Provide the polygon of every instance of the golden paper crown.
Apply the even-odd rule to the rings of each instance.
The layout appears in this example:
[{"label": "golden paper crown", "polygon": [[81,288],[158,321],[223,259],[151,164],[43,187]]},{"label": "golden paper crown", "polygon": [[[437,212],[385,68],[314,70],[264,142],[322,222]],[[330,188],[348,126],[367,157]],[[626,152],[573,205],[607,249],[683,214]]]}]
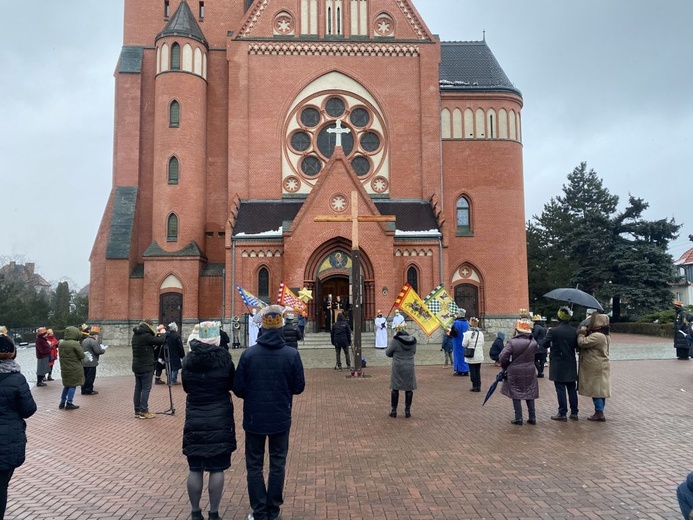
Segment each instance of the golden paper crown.
[{"label": "golden paper crown", "polygon": [[283,319],[282,315],[284,308],[277,305],[273,305],[263,308],[261,315],[262,327],[265,329],[277,329],[283,327]]},{"label": "golden paper crown", "polygon": [[516,321],[516,330],[521,333],[531,333],[532,331],[533,325],[532,321],[526,318],[522,318]]}]

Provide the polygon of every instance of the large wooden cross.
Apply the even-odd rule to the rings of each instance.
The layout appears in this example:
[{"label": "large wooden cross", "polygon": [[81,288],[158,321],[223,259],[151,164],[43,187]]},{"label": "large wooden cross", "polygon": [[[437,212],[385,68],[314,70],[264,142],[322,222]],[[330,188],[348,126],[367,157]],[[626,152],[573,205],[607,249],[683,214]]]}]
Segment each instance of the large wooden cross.
[{"label": "large wooden cross", "polygon": [[354,354],[354,367],[358,375],[361,376],[362,365],[361,358],[362,309],[360,255],[358,233],[358,222],[394,222],[397,218],[393,215],[358,215],[358,193],[355,191],[351,191],[351,216],[315,216],[314,222],[352,222],[352,274],[351,272],[353,321],[354,328],[353,332]]}]

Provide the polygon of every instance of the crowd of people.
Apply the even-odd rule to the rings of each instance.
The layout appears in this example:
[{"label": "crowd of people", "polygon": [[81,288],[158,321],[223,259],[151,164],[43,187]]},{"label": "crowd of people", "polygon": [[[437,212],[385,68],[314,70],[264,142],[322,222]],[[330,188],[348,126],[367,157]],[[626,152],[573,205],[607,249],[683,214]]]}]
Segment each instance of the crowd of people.
[{"label": "crowd of people", "polygon": [[[187,342],[190,351],[186,354],[176,322],[156,328],[151,320],[143,320],[132,330],[132,370],[135,377],[133,404],[136,419],[153,419],[147,403],[153,382],[160,384],[165,369],[168,385],[179,384],[178,375],[182,371],[182,384],[186,397],[186,412],[181,449],[189,464],[187,487],[192,520],[204,519],[200,505],[204,486],[204,473],[208,473],[208,519],[217,519],[224,486],[223,472],[231,468],[231,454],[237,449],[232,393],[243,401],[243,422],[248,495],[251,510],[247,520],[276,520],[281,514],[293,395],[304,392],[305,378],[297,343],[304,337],[292,314],[279,306],[268,306],[258,313],[256,341],[241,354],[237,367],[233,362],[220,322],[197,323]],[[595,311],[576,328],[571,325],[573,311],[565,305],[557,311],[557,325],[547,328],[543,317],[521,310],[511,338],[506,343],[503,332],[496,335],[489,357],[502,369],[502,394],[512,400],[514,415],[512,425],[537,424],[535,401],[539,396],[539,383],[548,359],[548,375],[556,390],[557,412],[550,420],[567,422],[579,420],[578,395],[592,398],[594,410],[587,420],[605,423],[605,402],[611,395],[609,351],[610,345],[609,315]],[[59,359],[63,387],[59,405],[60,410],[77,410],[74,398],[78,386],[83,396],[95,395],[96,368],[107,347],[100,343],[98,327],[67,327],[60,342],[45,326],[36,330],[37,386],[46,387],[51,380],[51,365]],[[12,449],[0,450],[0,513],[5,509],[9,482],[15,469],[24,462],[26,441],[24,420],[37,410],[28,384],[15,361],[16,349],[5,328],[0,327],[0,431]],[[480,392],[485,339],[478,317],[467,318],[462,308],[443,337],[444,365],[457,377],[469,376],[472,392]],[[400,392],[404,392],[404,418],[412,418],[413,393],[417,388],[415,361],[418,340],[407,332],[404,319],[400,319],[384,353],[392,359],[390,381],[390,417],[397,418]],[[336,369],[341,368],[342,352],[348,367],[352,332],[343,314],[338,315],[329,333],[336,352]],[[677,494],[684,518],[689,518],[693,504],[693,472],[678,488]],[[269,455],[269,473],[266,481],[263,473],[266,450]],[[376,320],[387,322],[379,310]],[[689,328],[684,339],[692,340]],[[526,421],[522,401],[527,409]]]}]

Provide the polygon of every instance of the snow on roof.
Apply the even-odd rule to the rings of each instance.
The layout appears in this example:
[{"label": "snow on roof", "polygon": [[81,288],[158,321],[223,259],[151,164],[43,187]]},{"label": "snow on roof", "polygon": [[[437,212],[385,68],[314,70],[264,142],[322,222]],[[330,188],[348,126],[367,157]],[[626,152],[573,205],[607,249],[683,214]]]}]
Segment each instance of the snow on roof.
[{"label": "snow on roof", "polygon": [[276,230],[270,230],[262,232],[256,233],[248,233],[242,232],[235,235],[235,237],[246,237],[244,238],[253,237],[279,237],[283,236],[283,227],[281,226]]},{"label": "snow on roof", "polygon": [[429,230],[408,231],[396,230],[395,234],[396,237],[428,237],[433,236],[437,237],[442,235],[437,229],[431,229]]}]

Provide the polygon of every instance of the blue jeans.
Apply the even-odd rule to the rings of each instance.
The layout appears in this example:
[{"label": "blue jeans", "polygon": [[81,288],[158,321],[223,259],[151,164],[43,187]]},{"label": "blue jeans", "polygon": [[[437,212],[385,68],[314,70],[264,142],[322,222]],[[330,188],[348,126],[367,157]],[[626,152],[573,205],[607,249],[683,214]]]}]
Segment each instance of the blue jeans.
[{"label": "blue jeans", "polygon": [[178,374],[179,370],[177,369],[172,369],[170,375],[171,383],[176,383],[178,379]]},{"label": "blue jeans", "polygon": [[604,412],[606,398],[602,398],[592,397],[595,409],[595,412]]},{"label": "blue jeans", "polygon": [[[288,451],[290,429],[277,434],[269,435],[254,434],[246,431],[246,446],[245,450],[246,460],[248,492],[250,504],[255,520],[270,520],[278,517],[283,500],[283,493],[285,474],[286,459]],[[267,485],[265,485],[263,470],[266,439],[269,439],[269,472]]]},{"label": "blue jeans", "polygon": [[64,403],[66,402],[71,403],[73,402],[74,394],[75,396],[76,387],[63,387],[60,403]]},{"label": "blue jeans", "polygon": [[133,401],[135,413],[145,413],[149,411],[148,404],[149,395],[152,387],[152,382],[154,371],[142,373],[135,373],[135,387]]},{"label": "blue jeans", "polygon": [[[559,408],[558,409],[558,415],[562,416],[566,416],[568,411],[568,403],[570,406],[570,412],[573,416],[578,414],[578,396],[576,388],[576,382],[561,382],[555,381],[554,383],[557,395]],[[566,397],[566,392],[567,394],[567,400]]]},{"label": "blue jeans", "polygon": [[693,508],[693,492],[688,488],[686,480],[678,486],[677,491],[677,497],[680,508],[681,511],[685,520],[689,520],[690,513]]}]

